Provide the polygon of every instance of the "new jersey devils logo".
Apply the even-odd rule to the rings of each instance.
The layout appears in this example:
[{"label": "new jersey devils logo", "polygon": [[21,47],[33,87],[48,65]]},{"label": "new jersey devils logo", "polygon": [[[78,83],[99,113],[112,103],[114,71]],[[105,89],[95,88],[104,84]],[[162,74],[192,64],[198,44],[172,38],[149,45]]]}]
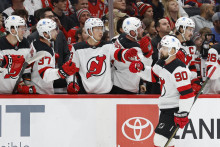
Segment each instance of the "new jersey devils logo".
[{"label": "new jersey devils logo", "polygon": [[104,54],[103,56],[99,56],[93,57],[89,60],[87,64],[87,68],[88,72],[86,74],[87,79],[91,77],[92,76],[101,76],[106,70],[106,63],[105,61],[106,57]]},{"label": "new jersey devils logo", "polygon": [[165,80],[162,78],[160,78],[160,82],[161,86],[160,84],[161,92],[164,92],[162,93],[161,93],[161,97],[162,97],[166,94],[166,90],[164,84],[165,84]]}]

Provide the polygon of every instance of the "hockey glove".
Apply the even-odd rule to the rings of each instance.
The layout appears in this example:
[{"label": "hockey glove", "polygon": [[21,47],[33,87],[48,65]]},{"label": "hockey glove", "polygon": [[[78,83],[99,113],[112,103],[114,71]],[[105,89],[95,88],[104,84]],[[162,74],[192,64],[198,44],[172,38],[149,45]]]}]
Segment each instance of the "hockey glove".
[{"label": "hockey glove", "polygon": [[189,121],[188,117],[188,113],[186,112],[176,112],[178,113],[174,113],[174,121],[177,127],[178,124],[180,128],[184,128],[184,127]]},{"label": "hockey glove", "polygon": [[135,61],[131,62],[131,63],[129,67],[129,71],[133,73],[136,73],[142,71],[140,70],[144,70],[144,66],[142,62],[138,61]]},{"label": "hockey glove", "polygon": [[78,84],[76,83],[71,82],[71,83],[68,84],[67,89],[68,94],[77,94],[79,92],[80,88]]},{"label": "hockey glove", "polygon": [[186,64],[185,59],[186,61],[186,54],[187,54],[185,50],[181,48],[180,48],[176,54],[176,57],[180,60],[185,64]]},{"label": "hockey glove", "polygon": [[129,48],[131,49],[128,49],[124,55],[125,60],[129,61],[130,62],[134,61],[140,58],[137,56],[137,50],[133,48]]},{"label": "hockey glove", "polygon": [[23,84],[25,83],[21,81],[18,86],[17,91],[19,94],[36,94],[36,90],[35,86],[27,85]]},{"label": "hockey glove", "polygon": [[153,49],[150,38],[147,36],[144,37],[139,41],[140,47],[143,53],[143,54],[146,58],[150,57],[153,53]]},{"label": "hockey glove", "polygon": [[70,60],[68,61],[64,64],[62,66],[58,71],[58,73],[62,79],[66,78],[68,76],[72,75],[80,70],[79,69],[79,68],[76,67],[75,63]]},{"label": "hockey glove", "polygon": [[197,79],[194,79],[191,81],[192,87],[193,90],[195,95],[199,92],[202,86],[202,83],[199,78],[195,78]]}]

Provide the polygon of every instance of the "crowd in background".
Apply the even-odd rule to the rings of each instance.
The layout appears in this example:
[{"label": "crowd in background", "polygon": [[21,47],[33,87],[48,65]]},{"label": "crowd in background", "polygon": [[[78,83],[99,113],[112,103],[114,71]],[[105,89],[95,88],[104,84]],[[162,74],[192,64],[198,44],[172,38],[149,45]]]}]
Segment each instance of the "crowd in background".
[{"label": "crowd in background", "polygon": [[[23,18],[26,22],[27,26],[27,30],[24,35],[30,44],[35,39],[39,37],[36,27],[37,22],[44,18],[48,18],[55,21],[60,30],[56,40],[53,43],[54,50],[59,56],[56,67],[61,67],[69,59],[71,46],[76,43],[86,41],[88,37],[84,28],[85,21],[89,18],[94,17],[100,18],[104,23],[105,27],[105,31],[102,39],[106,41],[110,41],[109,32],[113,30],[109,30],[109,13],[113,13],[114,33],[114,37],[123,33],[122,24],[125,19],[129,17],[136,17],[140,19],[145,27],[144,30],[144,34],[148,36],[151,40],[153,49],[152,60],[152,67],[158,59],[158,51],[157,46],[161,39],[164,35],[175,33],[175,24],[178,18],[183,17],[190,17],[195,23],[195,31],[192,40],[195,43],[197,51],[197,62],[200,64],[203,57],[202,51],[207,43],[209,45],[220,41],[220,6],[218,0],[138,0],[113,0],[113,12],[109,12],[108,7],[108,0],[1,0],[0,7],[0,37],[7,35],[4,26],[4,21],[11,15],[17,15]],[[160,94],[160,84],[142,81],[140,83],[140,93],[153,94]],[[54,80],[54,88],[56,88],[58,94],[60,89],[66,88],[66,81],[62,79]],[[200,65],[198,65],[197,71],[201,77]]]}]

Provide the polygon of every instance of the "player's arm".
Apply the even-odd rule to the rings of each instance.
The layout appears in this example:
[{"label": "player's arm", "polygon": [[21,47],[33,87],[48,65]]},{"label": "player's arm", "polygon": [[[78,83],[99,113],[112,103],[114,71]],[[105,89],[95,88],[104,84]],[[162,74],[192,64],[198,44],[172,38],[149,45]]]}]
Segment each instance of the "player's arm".
[{"label": "player's arm", "polygon": [[153,53],[153,46],[152,46],[150,38],[148,36],[144,36],[139,42],[141,50],[142,50],[143,55],[147,58],[151,57],[151,56]]},{"label": "player's arm", "polygon": [[50,82],[55,80],[61,78],[65,79],[67,77],[74,74],[74,73],[78,71],[78,68],[76,68],[75,63],[74,63],[70,60],[63,64],[63,66],[59,69],[52,68],[55,63],[52,62],[56,62],[55,61],[50,53],[46,52],[46,56],[41,59],[34,64],[38,64],[38,70],[39,74],[44,81],[46,82]]},{"label": "player's arm", "polygon": [[157,66],[154,66],[153,68],[149,66],[144,66],[144,64],[140,61],[135,61],[131,62],[131,63],[129,67],[129,71],[133,73],[137,73],[137,75],[141,77],[144,80],[151,82],[158,82],[159,80],[159,76],[153,71],[156,70],[157,70]]},{"label": "player's arm", "polygon": [[[218,52],[215,48],[210,48],[208,52],[208,56],[207,60],[205,64],[206,64],[206,71],[207,69],[206,75],[209,75],[210,71],[212,71],[212,67],[213,68],[220,65],[220,61],[218,55],[219,57]],[[211,79],[215,80],[213,79],[218,79],[219,77],[219,73],[220,71],[216,71],[216,73],[215,71],[211,78]],[[219,70],[219,68],[216,69]]]},{"label": "player's arm", "polygon": [[177,69],[172,73],[171,78],[175,85],[176,85],[177,89],[180,94],[179,101],[179,111],[175,113],[174,114],[174,120],[175,124],[178,124],[180,128],[182,128],[189,122],[188,118],[188,114],[193,104],[194,100],[194,95],[195,97],[191,84],[190,75],[190,71],[186,68],[181,67],[177,67]]}]

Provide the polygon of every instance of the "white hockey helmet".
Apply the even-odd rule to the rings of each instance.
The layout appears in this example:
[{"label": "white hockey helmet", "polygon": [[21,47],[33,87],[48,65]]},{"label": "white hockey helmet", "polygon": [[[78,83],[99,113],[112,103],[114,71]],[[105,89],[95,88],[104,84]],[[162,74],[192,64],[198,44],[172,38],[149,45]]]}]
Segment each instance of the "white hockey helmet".
[{"label": "white hockey helmet", "polygon": [[[16,15],[12,15],[10,16],[6,19],[4,23],[5,23],[5,27],[6,31],[10,32],[10,35],[11,33],[14,37],[15,35],[17,39],[20,43],[21,41],[18,36],[18,30],[19,26],[26,26],[26,22],[25,21],[22,17]],[[15,27],[14,28],[16,31],[17,32],[16,35],[12,34],[11,29],[11,27]]]},{"label": "white hockey helmet", "polygon": [[181,46],[181,44],[179,40],[175,37],[171,35],[166,35],[161,39],[160,44],[160,48],[164,46],[164,47],[168,47],[168,52],[169,56],[173,56],[171,55],[170,54],[171,49],[172,51],[172,48],[175,48],[176,51],[175,54],[172,55],[175,55],[177,53]]},{"label": "white hockey helmet", "polygon": [[[96,27],[103,27],[103,33],[104,31],[104,25],[101,19],[97,18],[90,18],[86,20],[84,27],[87,34],[96,42],[98,42],[93,36],[93,28]],[[90,31],[92,35],[89,34],[89,29]]]},{"label": "white hockey helmet", "polygon": [[[51,31],[55,29],[59,29],[57,27],[56,21],[55,23],[52,19],[44,18],[46,19],[41,19],[37,24],[37,30],[39,34],[39,36],[40,36],[49,41],[51,40]],[[50,38],[49,39],[44,36],[44,32],[48,34]]]},{"label": "white hockey helmet", "polygon": [[179,31],[179,29],[182,25],[183,31],[182,35],[184,40],[186,41],[184,36],[186,28],[189,27],[195,28],[195,24],[193,20],[189,18],[185,17],[181,17],[176,21],[175,26],[176,30]]},{"label": "white hockey helmet", "polygon": [[[129,17],[127,18],[123,21],[122,28],[125,33],[133,38],[137,41],[137,38],[138,34],[137,29],[142,26],[142,22],[140,21],[141,20],[135,17]],[[134,31],[136,34],[135,38],[134,36],[131,36],[130,31]]]}]

